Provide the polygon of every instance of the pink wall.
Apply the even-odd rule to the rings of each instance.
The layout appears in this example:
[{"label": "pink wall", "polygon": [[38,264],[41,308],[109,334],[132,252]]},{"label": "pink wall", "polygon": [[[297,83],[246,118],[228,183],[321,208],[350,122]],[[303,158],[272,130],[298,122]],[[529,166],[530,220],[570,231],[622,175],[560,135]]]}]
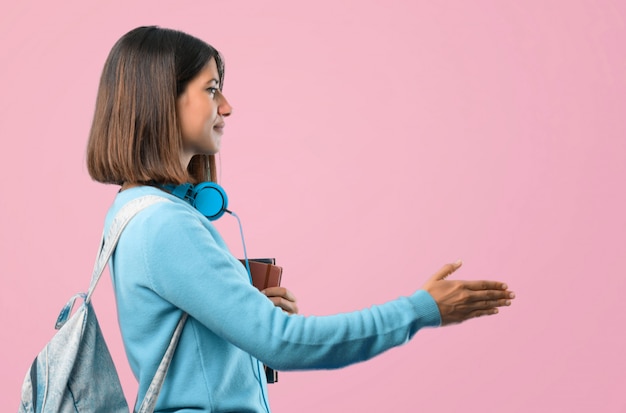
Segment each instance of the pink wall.
[{"label": "pink wall", "polygon": [[[626,334],[626,279],[623,275],[626,252],[626,3],[618,0],[518,1],[261,1],[197,2],[99,0],[91,2],[6,2],[0,8],[0,138],[0,171],[5,181],[0,201],[1,411],[16,411],[22,379],[34,356],[53,333],[54,318],[69,296],[87,286],[104,215],[117,188],[91,182],[84,165],[84,150],[103,61],[115,40],[130,29],[146,23],[181,29],[209,41],[224,53],[227,64],[225,92],[234,108],[222,149],[222,182],[229,191],[232,207],[242,218],[251,255],[276,257],[285,268],[284,284],[297,293],[304,314],[324,314],[355,309],[411,292],[444,263],[461,257],[465,264],[455,277],[504,279],[519,298],[498,316],[444,329],[423,331],[410,344],[363,364],[332,372],[281,373],[280,383],[269,388],[274,412],[364,411],[481,412],[626,412]],[[95,295],[95,304],[130,398],[136,386],[124,361],[108,278]],[[235,220],[227,217],[218,224],[237,255],[241,250]]]}]

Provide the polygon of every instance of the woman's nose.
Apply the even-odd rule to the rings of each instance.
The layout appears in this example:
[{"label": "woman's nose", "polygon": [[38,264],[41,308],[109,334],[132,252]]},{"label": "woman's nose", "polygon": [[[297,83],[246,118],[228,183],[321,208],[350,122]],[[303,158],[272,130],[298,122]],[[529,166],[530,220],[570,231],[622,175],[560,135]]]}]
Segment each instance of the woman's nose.
[{"label": "woman's nose", "polygon": [[231,106],[227,100],[224,95],[220,95],[221,100],[218,107],[218,112],[222,117],[230,116],[232,112],[232,108]]}]

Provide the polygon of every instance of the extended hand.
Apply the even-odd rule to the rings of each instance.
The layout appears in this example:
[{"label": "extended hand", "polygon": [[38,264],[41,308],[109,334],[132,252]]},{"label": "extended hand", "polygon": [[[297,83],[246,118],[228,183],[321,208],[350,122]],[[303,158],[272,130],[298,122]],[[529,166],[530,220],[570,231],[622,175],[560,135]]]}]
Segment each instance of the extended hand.
[{"label": "extended hand", "polygon": [[283,287],[270,287],[261,291],[264,294],[274,303],[274,305],[281,308],[286,312],[290,314],[298,314],[298,308],[296,302],[296,298],[290,291]]},{"label": "extended hand", "polygon": [[444,266],[425,283],[423,289],[429,292],[436,302],[439,308],[443,325],[447,325],[462,322],[468,319],[498,313],[497,307],[510,305],[515,294],[507,289],[507,285],[501,282],[491,281],[459,281],[447,280],[445,279],[463,264],[459,262],[452,264],[448,264]]}]

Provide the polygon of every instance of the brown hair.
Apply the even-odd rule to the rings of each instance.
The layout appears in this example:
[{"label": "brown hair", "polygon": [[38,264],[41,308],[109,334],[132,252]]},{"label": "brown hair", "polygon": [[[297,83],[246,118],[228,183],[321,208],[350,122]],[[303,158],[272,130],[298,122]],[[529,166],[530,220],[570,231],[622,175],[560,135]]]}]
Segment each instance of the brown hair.
[{"label": "brown hair", "polygon": [[94,117],[87,147],[87,165],[90,176],[98,182],[118,184],[129,183],[171,183],[198,182],[216,179],[214,155],[194,155],[185,171],[180,161],[182,138],[176,112],[176,98],[183,93],[189,81],[197,75],[213,57],[216,61],[222,89],[224,70],[223,60],[217,50],[200,40],[182,32],[150,26],[136,28],[119,39],[113,47],[105,63],[99,86]]}]

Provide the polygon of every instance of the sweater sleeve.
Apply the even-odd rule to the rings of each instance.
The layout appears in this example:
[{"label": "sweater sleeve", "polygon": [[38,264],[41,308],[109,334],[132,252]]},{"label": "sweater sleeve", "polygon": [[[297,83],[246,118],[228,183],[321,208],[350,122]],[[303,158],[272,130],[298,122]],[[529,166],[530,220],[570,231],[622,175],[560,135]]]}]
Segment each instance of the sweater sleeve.
[{"label": "sweater sleeve", "polygon": [[143,260],[140,267],[145,274],[146,286],[166,301],[186,312],[216,334],[274,368],[282,370],[337,368],[368,359],[390,348],[405,343],[421,328],[440,325],[440,314],[435,301],[426,291],[420,290],[411,295],[358,311],[328,316],[313,316],[289,315],[273,305],[270,300],[249,283],[246,270],[213,235],[202,218],[188,208],[173,203],[162,203],[151,208],[132,222],[127,230],[127,245],[134,245],[136,258]]}]

